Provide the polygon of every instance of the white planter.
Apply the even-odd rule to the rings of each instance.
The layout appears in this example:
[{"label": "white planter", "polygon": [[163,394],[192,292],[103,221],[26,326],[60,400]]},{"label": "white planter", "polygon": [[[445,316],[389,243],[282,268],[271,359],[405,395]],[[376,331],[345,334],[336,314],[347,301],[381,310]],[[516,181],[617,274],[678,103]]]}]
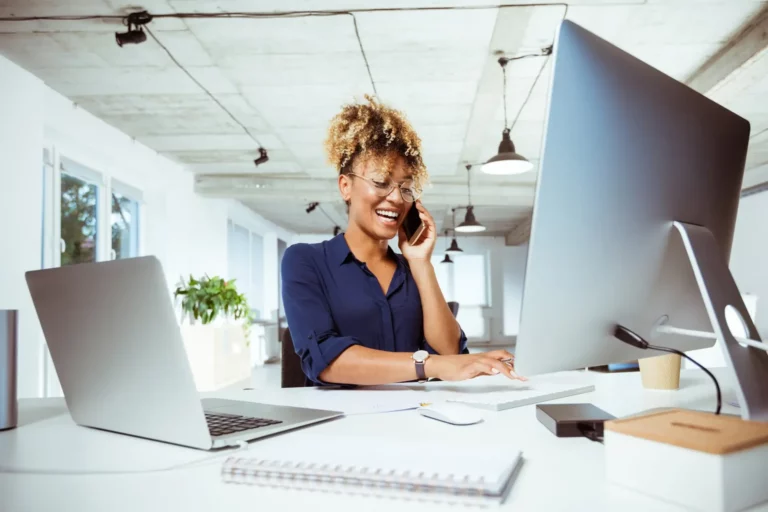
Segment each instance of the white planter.
[{"label": "white planter", "polygon": [[198,391],[214,391],[241,382],[251,379],[250,350],[246,344],[245,335],[242,326],[237,324],[209,325],[198,324],[192,325],[186,323],[181,326],[185,347]]}]

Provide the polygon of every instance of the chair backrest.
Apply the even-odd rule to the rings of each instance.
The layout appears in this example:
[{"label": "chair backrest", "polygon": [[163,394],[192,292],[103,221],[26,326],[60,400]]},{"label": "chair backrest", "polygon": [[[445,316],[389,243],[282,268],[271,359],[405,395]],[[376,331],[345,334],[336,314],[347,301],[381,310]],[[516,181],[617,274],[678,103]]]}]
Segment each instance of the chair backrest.
[{"label": "chair backrest", "polygon": [[308,386],[308,381],[302,369],[300,357],[296,354],[291,335],[290,330],[286,328],[283,331],[281,341],[281,387],[285,388],[304,387]]},{"label": "chair backrest", "polygon": [[459,303],[454,301],[451,301],[447,303],[454,317],[456,317],[458,313],[459,309]]}]

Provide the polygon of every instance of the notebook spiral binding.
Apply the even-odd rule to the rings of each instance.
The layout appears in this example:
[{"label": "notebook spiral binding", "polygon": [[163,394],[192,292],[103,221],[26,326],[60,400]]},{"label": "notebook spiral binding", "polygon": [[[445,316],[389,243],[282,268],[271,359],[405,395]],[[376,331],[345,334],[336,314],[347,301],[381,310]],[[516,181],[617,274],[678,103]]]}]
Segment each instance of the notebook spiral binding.
[{"label": "notebook spiral binding", "polygon": [[424,499],[441,501],[445,499],[452,501],[474,500],[493,497],[483,489],[484,478],[461,477],[451,474],[445,475],[358,466],[351,466],[245,458],[229,457],[222,465],[222,477],[225,482],[294,489],[315,490],[355,494],[412,497],[418,496]]}]

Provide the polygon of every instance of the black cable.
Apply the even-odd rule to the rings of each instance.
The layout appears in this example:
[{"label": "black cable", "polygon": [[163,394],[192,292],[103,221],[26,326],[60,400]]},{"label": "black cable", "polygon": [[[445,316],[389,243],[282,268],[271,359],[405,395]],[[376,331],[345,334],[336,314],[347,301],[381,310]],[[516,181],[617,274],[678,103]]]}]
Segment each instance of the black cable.
[{"label": "black cable", "polygon": [[579,423],[577,427],[583,436],[592,441],[602,444],[604,443],[604,438],[597,433],[595,427],[589,427],[585,424]]},{"label": "black cable", "polygon": [[322,206],[323,205],[318,203],[318,207],[320,210],[324,215],[332,224],[335,228],[338,225],[323,208]]},{"label": "black cable", "polygon": [[[292,18],[322,16],[334,16],[367,13],[418,12],[464,10],[485,10],[509,8],[561,6],[567,11],[568,3],[554,3],[500,4],[453,6],[433,6],[389,8],[385,7],[373,8],[364,8],[341,10],[320,10],[261,12],[218,12],[196,13],[190,12],[153,14],[153,18],[199,19],[206,18],[248,18],[265,19],[287,17]],[[0,17],[0,21],[69,21],[103,19],[124,19],[125,15],[58,15],[51,16]]]},{"label": "black cable", "polygon": [[371,84],[375,95],[378,96],[375,82],[373,78],[371,70],[363,44],[360,35],[356,18],[354,14],[350,12],[349,14],[352,18],[354,26],[355,33],[359,45],[360,51],[364,61]]},{"label": "black cable", "polygon": [[649,344],[645,339],[633,331],[621,325],[616,325],[614,332],[614,337],[625,343],[640,349],[649,349],[676,354],[687,359],[693,363],[706,373],[712,380],[716,388],[717,396],[717,405],[715,413],[716,415],[720,414],[722,402],[721,390],[718,382],[714,375],[708,370],[692,358],[683,352],[675,349],[653,345]]},{"label": "black cable", "polygon": [[[546,58],[542,64],[537,75],[536,76],[532,85],[528,91],[526,97],[517,113],[515,118],[512,124],[509,128],[510,132],[511,132],[519,118],[522,112],[527,105],[534,90],[542,74],[545,67],[549,60],[550,59]],[[543,53],[540,55],[546,57],[550,56],[552,52],[552,47],[549,47],[549,53]]]},{"label": "black cable", "polygon": [[720,414],[722,402],[721,393],[718,381],[711,372],[696,361],[683,352],[675,349],[657,346],[648,344],[648,348],[651,349],[671,353],[676,354],[687,359],[688,360],[693,363],[706,373],[713,381],[715,385],[717,393],[717,407],[715,412],[716,416]]},{"label": "black cable", "polygon": [[188,71],[173,55],[168,49],[156,36],[148,26],[144,26],[145,30],[166,53],[175,64],[182,71],[212,100],[236,123],[241,127],[244,131],[257,145],[260,150],[264,149],[257,137],[252,134],[250,130],[231,113],[211,92]]}]

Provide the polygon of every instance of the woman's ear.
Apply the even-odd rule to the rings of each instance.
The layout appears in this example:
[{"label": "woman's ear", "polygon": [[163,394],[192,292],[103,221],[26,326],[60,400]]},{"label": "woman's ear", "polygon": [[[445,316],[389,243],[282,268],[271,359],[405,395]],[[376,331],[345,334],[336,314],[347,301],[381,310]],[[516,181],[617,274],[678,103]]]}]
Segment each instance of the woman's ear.
[{"label": "woman's ear", "polygon": [[350,177],[344,174],[340,174],[338,180],[338,185],[341,196],[345,203],[349,204],[351,196],[352,181]]}]

